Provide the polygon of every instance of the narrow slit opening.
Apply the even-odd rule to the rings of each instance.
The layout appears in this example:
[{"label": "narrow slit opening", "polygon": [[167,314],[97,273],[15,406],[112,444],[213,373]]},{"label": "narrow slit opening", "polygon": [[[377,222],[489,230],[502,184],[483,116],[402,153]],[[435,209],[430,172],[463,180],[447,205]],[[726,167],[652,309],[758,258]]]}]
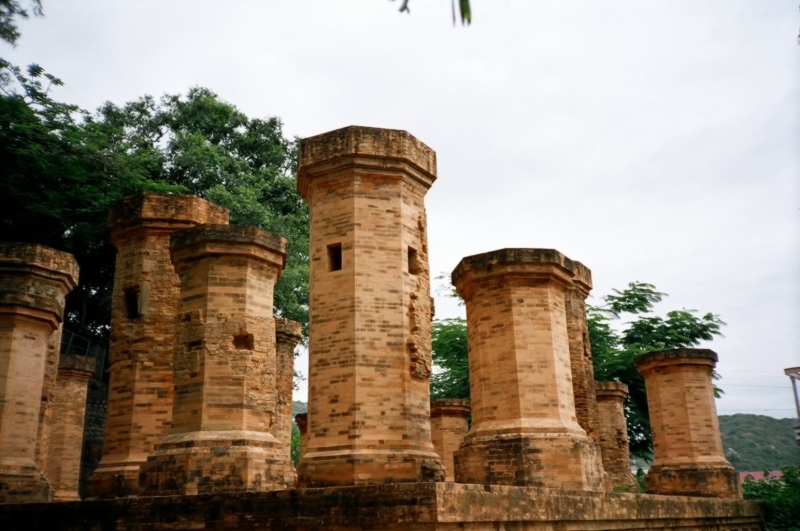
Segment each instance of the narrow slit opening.
[{"label": "narrow slit opening", "polygon": [[140,292],[139,288],[129,288],[124,291],[124,301],[127,318],[131,320],[141,318],[139,301],[140,299]]},{"label": "narrow slit opening", "polygon": [[408,246],[408,251],[407,262],[408,272],[413,275],[418,275],[421,271],[421,265],[419,259],[418,254],[416,250]]},{"label": "narrow slit opening", "polygon": [[327,246],[328,260],[328,271],[338,271],[342,269],[342,247],[341,243],[336,243]]}]

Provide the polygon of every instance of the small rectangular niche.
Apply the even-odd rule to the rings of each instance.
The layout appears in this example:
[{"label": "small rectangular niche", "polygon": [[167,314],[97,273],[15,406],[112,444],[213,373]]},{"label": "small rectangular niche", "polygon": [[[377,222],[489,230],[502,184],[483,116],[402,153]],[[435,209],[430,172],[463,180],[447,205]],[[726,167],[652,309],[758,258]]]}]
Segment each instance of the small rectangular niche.
[{"label": "small rectangular niche", "polygon": [[141,318],[140,307],[140,289],[136,287],[124,289],[124,303],[127,319],[134,320]]},{"label": "small rectangular niche", "polygon": [[422,272],[422,268],[420,260],[417,251],[411,247],[408,247],[408,253],[407,262],[408,272],[413,275],[417,275]]},{"label": "small rectangular niche", "polygon": [[327,246],[328,262],[328,271],[338,271],[342,269],[342,243],[335,243]]}]

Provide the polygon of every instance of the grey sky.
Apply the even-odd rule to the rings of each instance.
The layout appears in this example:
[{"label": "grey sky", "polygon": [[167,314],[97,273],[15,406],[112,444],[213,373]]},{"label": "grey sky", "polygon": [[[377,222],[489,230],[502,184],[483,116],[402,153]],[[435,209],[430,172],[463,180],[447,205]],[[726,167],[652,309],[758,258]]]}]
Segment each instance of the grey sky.
[{"label": "grey sky", "polygon": [[[184,92],[191,86],[207,86],[251,116],[280,115],[289,135],[309,136],[351,124],[406,129],[438,152],[439,178],[427,197],[432,271],[451,271],[463,256],[505,247],[553,247],[593,269],[596,297],[635,280],[650,282],[671,295],[659,309],[691,308],[720,314],[727,323],[725,337],[710,344],[720,355],[725,397],[718,402],[720,413],[749,412],[792,417],[792,392],[782,368],[800,365],[800,151],[800,48],[795,41],[800,23],[797,0],[702,1],[590,1],[472,0],[475,24],[467,29],[451,27],[449,0],[411,0],[411,16],[397,13],[398,4],[384,0],[184,1],[113,1],[44,0],[46,17],[22,23],[22,40],[14,51],[3,45],[2,55],[19,64],[37,62],[66,82],[55,97],[92,109],[109,99],[120,104],[143,95]],[[437,298],[438,317],[458,316],[462,310],[451,301]]]}]

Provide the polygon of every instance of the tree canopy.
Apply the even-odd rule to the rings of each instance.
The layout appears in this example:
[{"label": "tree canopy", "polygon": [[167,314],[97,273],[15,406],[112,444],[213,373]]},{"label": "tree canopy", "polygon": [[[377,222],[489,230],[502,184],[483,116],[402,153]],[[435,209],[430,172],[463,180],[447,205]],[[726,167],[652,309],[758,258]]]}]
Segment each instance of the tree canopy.
[{"label": "tree canopy", "polygon": [[103,339],[108,333],[115,252],[109,241],[107,218],[109,205],[127,195],[140,192],[195,194],[231,209],[231,224],[254,225],[288,238],[287,267],[275,290],[275,313],[308,325],[308,209],[295,189],[296,141],[285,138],[279,118],[250,118],[206,88],[193,88],[185,95],[166,95],[157,100],[149,95],[120,106],[108,102],[94,113],[52,99],[50,89],[63,83],[34,64],[24,71],[3,61],[0,65],[0,155],[5,187],[0,199],[0,240],[39,243],[75,254],[81,268],[80,286],[67,298],[67,325],[77,333]]}]

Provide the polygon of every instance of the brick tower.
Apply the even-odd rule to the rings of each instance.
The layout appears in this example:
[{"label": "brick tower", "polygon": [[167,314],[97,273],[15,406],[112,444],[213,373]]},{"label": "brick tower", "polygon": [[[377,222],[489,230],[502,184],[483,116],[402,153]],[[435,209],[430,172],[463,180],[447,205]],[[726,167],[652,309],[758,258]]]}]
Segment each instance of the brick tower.
[{"label": "brick tower", "polygon": [[597,439],[601,449],[604,470],[608,475],[608,491],[615,491],[638,492],[638,484],[631,472],[627,427],[624,409],[624,402],[628,395],[628,385],[614,381],[609,382],[597,381],[594,386],[598,405]]},{"label": "brick tower", "polygon": [[48,502],[52,494],[50,485],[36,462],[36,446],[42,400],[42,389],[48,352],[48,342],[62,322],[66,295],[77,286],[79,266],[72,255],[42,246],[29,244],[0,243],[0,503]]},{"label": "brick tower", "polygon": [[576,490],[603,490],[603,473],[600,452],[577,422],[571,376],[569,339],[566,309],[566,296],[573,285],[574,263],[557,251],[548,249],[503,249],[464,258],[451,275],[453,283],[466,302],[468,329],[470,385],[473,424],[462,446],[454,455],[457,482],[466,483],[538,486]]},{"label": "brick tower", "polygon": [[646,477],[647,493],[675,495],[732,498],[741,497],[737,473],[724,456],[712,382],[712,372],[718,359],[716,352],[706,349],[683,348],[648,353],[636,358],[636,367],[645,379],[648,406],[654,446],[654,461]]},{"label": "brick tower", "polygon": [[117,249],[111,320],[112,332],[109,345],[110,377],[107,417],[102,458],[88,485],[90,496],[108,497],[129,495],[137,492],[140,468],[158,441],[170,432],[173,392],[172,370],[175,323],[179,292],[179,280],[170,261],[169,242],[171,233],[205,223],[228,223],[228,210],[196,197],[144,194],[125,198],[114,205],[108,215],[112,242]]},{"label": "brick tower", "polygon": [[258,228],[223,225],[204,225],[173,234],[170,248],[175,269],[180,278],[180,303],[174,341],[175,354],[174,371],[175,395],[172,433],[159,442],[143,467],[141,482],[146,494],[199,494],[226,491],[263,491],[284,488],[289,456],[284,449],[291,441],[279,441],[270,433],[277,412],[276,381],[277,373],[276,332],[273,314],[273,289],[284,268],[286,240]]},{"label": "brick tower", "polygon": [[445,473],[430,439],[429,382],[431,370],[431,302],[424,197],[436,177],[435,152],[405,131],[349,127],[303,140],[301,147],[298,189],[311,208],[309,427],[308,445],[298,468],[300,486],[348,485],[442,480]]}]

